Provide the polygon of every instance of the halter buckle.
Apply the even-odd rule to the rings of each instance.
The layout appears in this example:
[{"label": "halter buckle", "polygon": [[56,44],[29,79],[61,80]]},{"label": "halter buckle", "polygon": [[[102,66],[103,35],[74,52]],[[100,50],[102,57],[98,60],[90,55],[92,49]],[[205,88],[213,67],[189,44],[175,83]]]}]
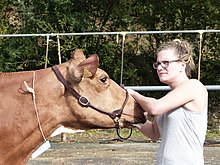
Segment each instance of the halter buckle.
[{"label": "halter buckle", "polygon": [[78,100],[81,105],[84,106],[88,106],[89,105],[89,101],[87,97],[83,96],[80,96],[79,100]]}]

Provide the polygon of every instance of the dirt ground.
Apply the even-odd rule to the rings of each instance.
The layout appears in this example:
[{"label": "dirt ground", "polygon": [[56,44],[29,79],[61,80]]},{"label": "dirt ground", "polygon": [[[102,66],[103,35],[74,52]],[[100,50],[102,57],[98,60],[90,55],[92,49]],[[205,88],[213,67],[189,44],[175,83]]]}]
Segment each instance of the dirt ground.
[{"label": "dirt ground", "polygon": [[[120,140],[117,136],[114,131],[101,131],[97,133],[91,132],[89,131],[85,133],[79,133],[72,135],[67,135],[67,142],[60,142],[60,136],[53,138],[49,139],[51,144],[51,148],[41,155],[34,160],[30,159],[27,164],[30,165],[82,165],[84,164],[89,165],[128,165],[155,165],[155,161],[156,153],[159,143],[157,142],[152,142],[147,139],[142,135],[134,133],[129,140]],[[220,165],[220,141],[216,140],[208,140],[204,148],[205,165]]]}]

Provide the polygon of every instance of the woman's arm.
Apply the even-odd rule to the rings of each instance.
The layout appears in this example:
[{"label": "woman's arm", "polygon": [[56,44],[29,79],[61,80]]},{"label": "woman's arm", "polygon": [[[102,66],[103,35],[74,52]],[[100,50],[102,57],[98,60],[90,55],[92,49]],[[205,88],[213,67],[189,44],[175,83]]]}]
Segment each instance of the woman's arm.
[{"label": "woman's arm", "polygon": [[128,90],[130,94],[140,105],[144,110],[145,111],[155,116],[160,115],[164,113],[174,109],[178,107],[183,106],[190,103],[192,105],[188,109],[192,111],[197,111],[202,110],[205,104],[204,100],[207,98],[206,94],[206,90],[204,86],[197,80],[190,80],[180,85],[179,86],[172,90],[163,97],[159,99],[152,98],[150,97],[146,97],[132,90]]},{"label": "woman's arm", "polygon": [[152,122],[148,120],[147,119],[146,123],[141,126],[141,128],[138,128],[139,130],[140,131],[146,136],[153,140],[158,140],[160,137],[160,135],[157,123],[157,117],[155,117],[153,121],[154,122]]}]

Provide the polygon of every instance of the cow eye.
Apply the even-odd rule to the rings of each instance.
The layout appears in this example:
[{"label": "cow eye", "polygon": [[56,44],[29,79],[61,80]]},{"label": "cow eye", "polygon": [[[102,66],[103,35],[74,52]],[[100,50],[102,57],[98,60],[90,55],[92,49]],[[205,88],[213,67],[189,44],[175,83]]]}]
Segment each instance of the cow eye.
[{"label": "cow eye", "polygon": [[106,83],[107,81],[107,77],[104,77],[100,79],[101,84],[102,83]]}]

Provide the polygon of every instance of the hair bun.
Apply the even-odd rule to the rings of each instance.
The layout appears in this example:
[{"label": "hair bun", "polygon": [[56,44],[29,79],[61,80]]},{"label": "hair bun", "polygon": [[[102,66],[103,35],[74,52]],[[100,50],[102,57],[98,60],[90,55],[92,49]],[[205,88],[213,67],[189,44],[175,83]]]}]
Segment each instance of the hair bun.
[{"label": "hair bun", "polygon": [[182,42],[183,41],[179,39],[175,39],[172,41],[177,42],[181,44]]}]

